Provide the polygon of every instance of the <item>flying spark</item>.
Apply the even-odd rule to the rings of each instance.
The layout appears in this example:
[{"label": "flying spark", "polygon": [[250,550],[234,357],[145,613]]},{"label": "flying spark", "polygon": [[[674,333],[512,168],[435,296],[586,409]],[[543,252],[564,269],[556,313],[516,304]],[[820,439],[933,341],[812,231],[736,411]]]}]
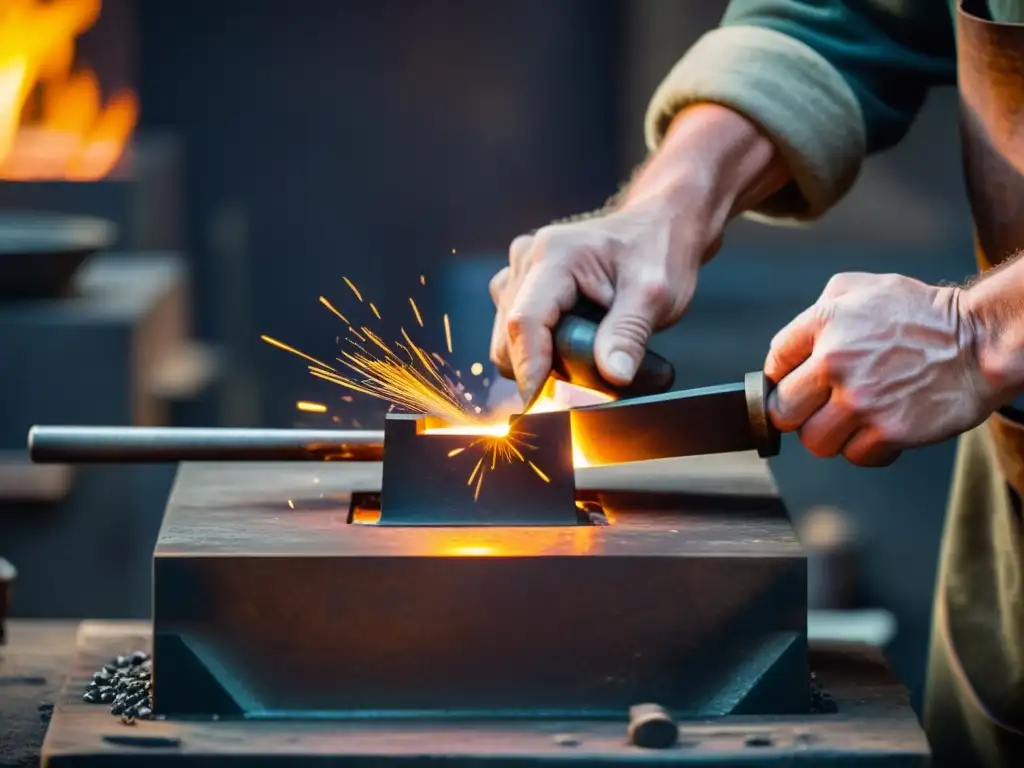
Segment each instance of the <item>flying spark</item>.
[{"label": "flying spark", "polygon": [[348,277],[343,277],[344,282],[345,282],[354,294],[359,302],[362,303],[363,299],[361,294],[354,284],[352,283]]},{"label": "flying spark", "polygon": [[409,297],[409,301],[413,311],[416,319],[420,327],[424,327],[424,323],[422,317],[418,308],[415,302],[412,297]]},{"label": "flying spark", "polygon": [[334,314],[340,319],[348,325],[350,324],[348,320],[340,311],[336,309],[326,297],[320,295],[319,301]]},{"label": "flying spark", "polygon": [[[364,325],[354,326],[326,297],[320,297],[320,303],[348,326],[349,335],[341,340],[337,356],[329,362],[319,359],[266,335],[260,337],[264,342],[307,360],[310,375],[353,391],[385,401],[393,408],[440,417],[448,426],[426,429],[425,435],[437,434],[464,435],[466,444],[447,451],[450,459],[467,453],[472,466],[466,485],[473,487],[473,499],[478,500],[487,473],[507,464],[524,463],[544,482],[550,482],[549,477],[524,455],[524,450],[537,448],[525,441],[530,435],[514,429],[508,424],[488,422],[480,407],[470,405],[475,397],[460,382],[461,372],[453,370],[441,355],[427,351],[415,342],[403,326],[400,330],[401,339],[388,343],[374,330]],[[300,411],[322,413],[327,412],[327,405],[301,400],[295,405]],[[366,303],[379,320],[380,314],[373,302],[365,302],[358,288],[346,276],[345,281],[359,302]],[[447,350],[453,352],[450,318],[446,313],[443,320]],[[409,301],[419,327],[424,327],[423,318],[415,301],[411,297]],[[475,377],[483,372],[482,363],[474,363],[470,369]],[[352,394],[341,397],[344,402],[352,402]]]},{"label": "flying spark", "polygon": [[474,501],[478,500],[486,473],[495,471],[503,465],[519,462],[527,464],[541,480],[548,484],[551,480],[538,466],[524,456],[523,449],[535,449],[535,446],[523,439],[534,435],[511,428],[507,425],[495,425],[490,434],[486,434],[472,441],[464,448],[458,448],[449,452],[449,457],[454,457],[466,451],[472,451],[478,456],[467,479],[467,486],[474,487]]}]

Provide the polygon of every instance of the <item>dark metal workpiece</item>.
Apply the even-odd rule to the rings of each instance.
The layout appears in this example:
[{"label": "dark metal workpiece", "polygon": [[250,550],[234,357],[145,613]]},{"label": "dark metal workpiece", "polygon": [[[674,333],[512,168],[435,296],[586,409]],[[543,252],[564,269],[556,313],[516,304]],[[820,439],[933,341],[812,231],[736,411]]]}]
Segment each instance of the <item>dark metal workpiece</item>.
[{"label": "dark metal workpiece", "polygon": [[300,464],[185,464],[180,468],[154,554],[154,700],[157,713],[243,715],[251,718],[468,716],[601,717],[619,722],[636,701],[657,701],[681,718],[736,714],[806,714],[809,698],[806,628],[806,562],[782,504],[776,499],[722,500],[623,493],[602,496],[611,526],[425,527],[348,524],[351,490],[364,487],[372,473],[360,465],[337,466],[328,471]]},{"label": "dark metal workpiece", "polygon": [[383,454],[384,431],[203,428],[49,426],[34,426],[29,430],[28,445],[31,461],[38,463],[171,463],[185,461],[300,461],[317,460],[380,461]]},{"label": "dark metal workpiece", "polygon": [[674,457],[755,450],[763,457],[777,455],[780,445],[780,435],[770,421],[767,402],[772,383],[761,372],[746,374],[745,382],[669,393],[578,408],[570,411],[574,439],[579,450],[592,466]]},{"label": "dark metal workpiece", "polygon": [[[572,440],[568,412],[563,411],[524,416],[511,427],[508,438],[489,438],[471,434],[429,434],[430,418],[414,415],[388,414],[385,423],[384,462],[379,525],[426,526],[464,525],[469,526],[576,525],[575,478],[572,460]],[[519,455],[505,454],[503,446],[511,446]]]},{"label": "dark metal workpiece", "polygon": [[571,312],[563,316],[553,333],[552,376],[575,385],[602,392],[620,398],[628,398],[663,393],[672,387],[675,377],[675,369],[668,360],[654,352],[647,350],[631,383],[625,387],[615,387],[601,376],[595,359],[594,346],[599,324],[607,312],[589,300],[581,300]]},{"label": "dark metal workpiece", "polygon": [[630,743],[635,746],[648,749],[667,749],[676,745],[679,740],[679,729],[677,724],[670,714],[662,707],[656,704],[645,703],[636,705],[630,708],[627,735]]}]

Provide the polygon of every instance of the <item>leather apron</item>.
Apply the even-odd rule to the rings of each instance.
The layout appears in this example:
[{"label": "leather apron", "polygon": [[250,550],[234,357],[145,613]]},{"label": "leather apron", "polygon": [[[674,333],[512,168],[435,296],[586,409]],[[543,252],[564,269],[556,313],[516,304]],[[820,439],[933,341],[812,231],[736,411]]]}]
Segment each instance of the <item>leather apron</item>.
[{"label": "leather apron", "polygon": [[[1024,495],[1024,411],[1007,408],[961,438],[937,585],[924,723],[938,764],[947,765],[1024,766],[1024,536],[1021,525],[1021,499]],[[1024,25],[996,23],[989,19],[987,3],[982,0],[961,0],[956,11],[961,134],[965,182],[973,217],[979,269],[985,271],[1024,249]]]}]

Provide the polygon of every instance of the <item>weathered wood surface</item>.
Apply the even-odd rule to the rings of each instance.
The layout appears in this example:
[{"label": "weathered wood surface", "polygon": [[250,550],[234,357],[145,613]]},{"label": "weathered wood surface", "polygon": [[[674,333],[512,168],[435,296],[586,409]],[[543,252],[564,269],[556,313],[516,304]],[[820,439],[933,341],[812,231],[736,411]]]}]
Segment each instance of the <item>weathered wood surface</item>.
[{"label": "weathered wood surface", "polygon": [[38,765],[40,749],[51,709],[60,693],[66,675],[73,663],[76,652],[77,621],[42,621],[8,620],[8,644],[0,647],[0,767],[5,768]]},{"label": "weathered wood surface", "polygon": [[728,718],[713,722],[683,723],[679,747],[664,751],[644,751],[625,745],[626,717],[620,722],[390,723],[378,722],[183,722],[153,721],[124,726],[102,706],[83,704],[80,694],[92,671],[112,655],[149,646],[150,638],[145,624],[125,622],[83,623],[77,639],[77,655],[65,690],[60,695],[43,751],[45,766],[193,764],[272,765],[337,764],[360,765],[443,759],[458,765],[530,765],[598,761],[605,765],[630,765],[639,763],[728,764],[815,764],[927,766],[929,746],[908,704],[906,691],[891,678],[878,652],[859,645],[812,650],[812,662],[822,682],[838,701],[840,714],[770,718]]}]

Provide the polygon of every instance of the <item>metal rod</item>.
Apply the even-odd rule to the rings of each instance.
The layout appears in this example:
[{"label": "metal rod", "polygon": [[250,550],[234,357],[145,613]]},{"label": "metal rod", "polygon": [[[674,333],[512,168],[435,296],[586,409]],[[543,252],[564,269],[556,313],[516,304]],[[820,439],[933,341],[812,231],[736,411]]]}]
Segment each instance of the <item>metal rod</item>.
[{"label": "metal rod", "polygon": [[321,460],[352,461],[381,461],[383,456],[384,431],[358,431],[336,430],[205,428],[57,426],[36,426],[29,428],[28,447],[31,460],[36,463],[172,463],[184,461],[298,461]]}]

